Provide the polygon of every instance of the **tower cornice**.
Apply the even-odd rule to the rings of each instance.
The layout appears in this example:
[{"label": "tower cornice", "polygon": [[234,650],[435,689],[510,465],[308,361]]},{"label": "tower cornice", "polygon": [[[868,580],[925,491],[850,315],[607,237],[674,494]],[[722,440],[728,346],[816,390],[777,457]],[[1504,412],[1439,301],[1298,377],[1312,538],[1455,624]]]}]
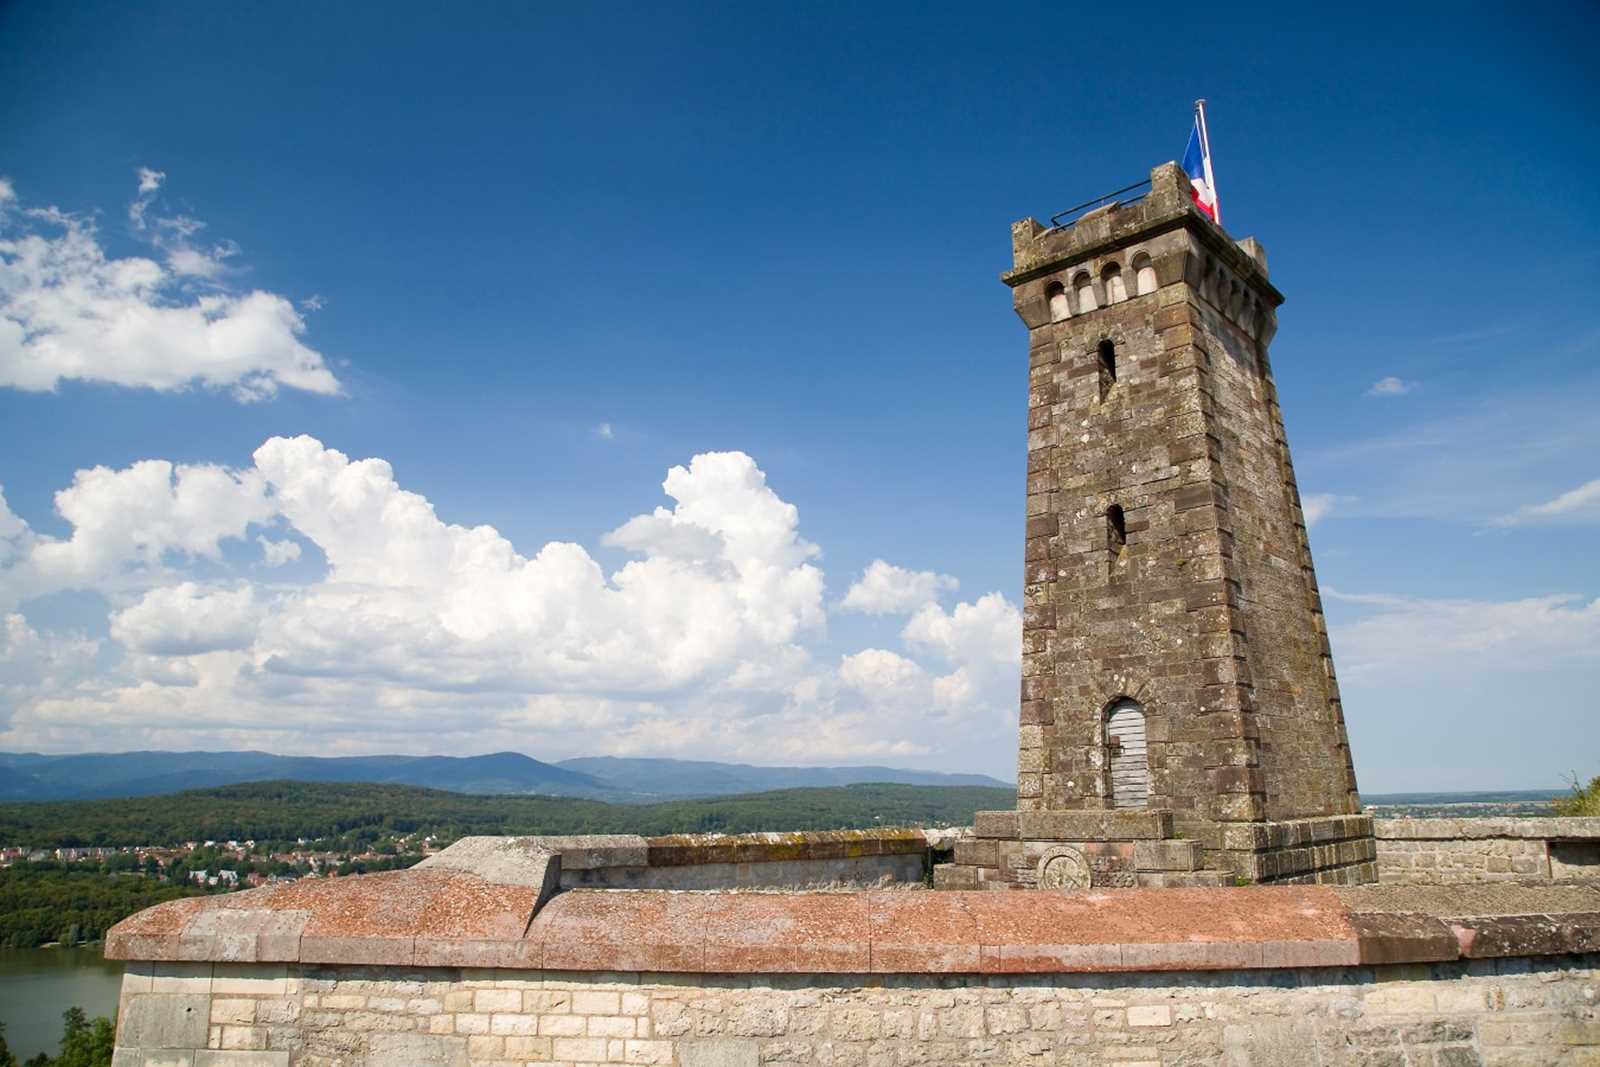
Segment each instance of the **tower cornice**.
[{"label": "tower cornice", "polygon": [[1012,224],[1013,268],[999,275],[1002,282],[1014,288],[1179,229],[1186,230],[1200,245],[1249,286],[1268,307],[1277,308],[1285,299],[1268,278],[1264,250],[1252,237],[1236,242],[1195,208],[1188,193],[1189,180],[1176,163],[1167,162],[1151,170],[1149,194],[1131,203],[1115,202],[1094,210],[1065,226],[1047,227],[1030,217]]}]

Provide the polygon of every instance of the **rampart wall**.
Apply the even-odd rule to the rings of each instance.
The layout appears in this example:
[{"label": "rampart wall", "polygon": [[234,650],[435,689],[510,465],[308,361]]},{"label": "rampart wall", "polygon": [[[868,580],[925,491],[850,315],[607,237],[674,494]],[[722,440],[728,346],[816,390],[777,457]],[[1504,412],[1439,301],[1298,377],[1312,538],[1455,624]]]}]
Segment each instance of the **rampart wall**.
[{"label": "rampart wall", "polygon": [[1600,818],[1438,818],[1430,819],[1374,819],[1379,881],[1392,884],[1450,884],[1525,881],[1600,881]]},{"label": "rampart wall", "polygon": [[[108,934],[107,957],[127,961],[113,1067],[549,1067],[623,1063],[685,1067],[913,1067],[920,1064],[1143,1065],[1572,1065],[1600,1063],[1600,882],[1484,885],[1278,886],[1087,891],[721,890],[561,888],[564,858],[546,839],[467,838],[412,870],[303,882],[160,904],[120,923]],[[743,839],[697,841],[693,847],[731,848]],[[704,853],[737,867],[738,851]],[[809,863],[803,852],[772,863]]]},{"label": "rampart wall", "polygon": [[483,969],[136,963],[124,981],[122,1037],[113,1067],[300,1067],[341,1065],[471,1067],[624,1064],[688,1067],[855,1067],[928,1064],[1176,1065],[1180,1064],[1291,1065],[1575,1065],[1600,1062],[1600,957],[1593,955],[1412,966],[985,977],[701,974],[537,972]]}]

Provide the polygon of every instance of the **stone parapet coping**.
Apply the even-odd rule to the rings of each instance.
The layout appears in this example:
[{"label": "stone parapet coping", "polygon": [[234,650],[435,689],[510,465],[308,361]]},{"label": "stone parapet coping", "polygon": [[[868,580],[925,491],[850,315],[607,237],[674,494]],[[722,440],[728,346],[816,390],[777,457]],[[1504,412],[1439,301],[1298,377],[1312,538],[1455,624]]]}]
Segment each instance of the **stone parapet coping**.
[{"label": "stone parapet coping", "polygon": [[1496,818],[1463,817],[1459,818],[1377,818],[1373,820],[1374,834],[1380,840],[1456,840],[1471,839],[1600,840],[1600,817],[1518,817]]},{"label": "stone parapet coping", "polygon": [[[734,834],[682,834],[648,837],[637,835],[560,835],[513,837],[465,837],[418,865],[421,869],[442,866],[474,870],[489,862],[502,863],[507,871],[517,866],[517,855],[555,858],[558,876],[560,871],[594,871],[609,868],[683,867],[717,864],[752,864],[815,861],[918,854],[953,847],[954,840],[970,833],[967,829],[946,830],[885,828],[881,829]],[[543,880],[548,873],[542,866],[534,877]]]},{"label": "stone parapet coping", "polygon": [[311,881],[161,904],[118,923],[107,936],[106,956],[113,959],[697,973],[980,974],[1329,967],[1600,951],[1600,888],[1499,886],[1481,910],[1466,887],[1376,887],[1338,890],[1315,886],[1067,891],[686,892],[657,890],[573,890],[557,894],[534,916],[539,886],[497,884],[468,871],[434,868]]}]

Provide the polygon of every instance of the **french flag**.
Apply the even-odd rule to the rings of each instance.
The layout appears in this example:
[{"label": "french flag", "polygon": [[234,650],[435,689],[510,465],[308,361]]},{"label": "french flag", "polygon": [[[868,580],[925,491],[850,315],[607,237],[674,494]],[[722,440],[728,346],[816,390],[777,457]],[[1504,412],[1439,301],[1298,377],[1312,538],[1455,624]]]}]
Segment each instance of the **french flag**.
[{"label": "french flag", "polygon": [[1213,221],[1220,224],[1220,214],[1208,143],[1200,113],[1198,109],[1189,141],[1182,159],[1182,165],[1191,182],[1191,197],[1198,209]]}]

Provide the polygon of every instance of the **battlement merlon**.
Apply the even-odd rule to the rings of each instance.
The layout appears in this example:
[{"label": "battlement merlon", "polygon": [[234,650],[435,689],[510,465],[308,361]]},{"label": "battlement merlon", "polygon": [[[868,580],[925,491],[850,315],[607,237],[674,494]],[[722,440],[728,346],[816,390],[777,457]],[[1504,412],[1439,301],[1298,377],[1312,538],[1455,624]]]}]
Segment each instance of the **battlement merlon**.
[{"label": "battlement merlon", "polygon": [[[1167,256],[1163,275],[1170,274],[1175,267],[1185,274],[1202,270],[1202,254],[1208,254],[1249,288],[1267,312],[1281,305],[1285,297],[1269,282],[1265,249],[1253,237],[1235,241],[1193,206],[1188,177],[1175,162],[1155,166],[1150,175],[1151,188],[1144,198],[1128,204],[1114,202],[1085,214],[1069,225],[1051,228],[1030,217],[1011,225],[1014,267],[1001,275],[1001,280],[1013,289],[1167,234],[1177,234],[1190,254],[1182,257]],[[1200,275],[1185,279],[1199,289]],[[1159,281],[1163,286],[1179,278],[1162,276]]]}]

